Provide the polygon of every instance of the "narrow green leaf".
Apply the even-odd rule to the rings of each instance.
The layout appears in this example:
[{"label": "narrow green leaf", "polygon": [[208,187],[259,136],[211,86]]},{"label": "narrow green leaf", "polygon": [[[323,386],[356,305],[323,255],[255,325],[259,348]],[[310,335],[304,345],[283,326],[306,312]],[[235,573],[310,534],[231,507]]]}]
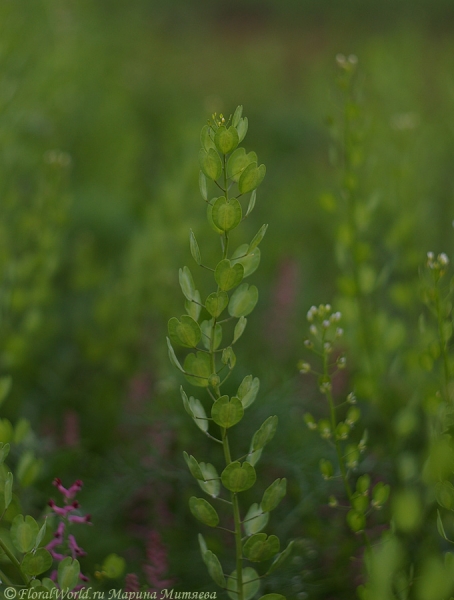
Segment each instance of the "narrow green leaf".
[{"label": "narrow green leaf", "polygon": [[[207,350],[211,350],[211,341],[212,331],[213,319],[208,320],[201,322],[202,340],[204,345]],[[222,327],[219,323],[216,323],[214,334],[214,339],[213,350],[217,349],[221,343],[223,334]]]},{"label": "narrow green leaf", "polygon": [[271,594],[267,594],[261,597],[259,600],[286,600],[286,597],[280,594],[274,593],[269,593]]},{"label": "narrow green leaf", "polygon": [[245,194],[252,191],[258,187],[265,177],[266,169],[265,165],[263,164],[258,167],[256,162],[255,162],[248,165],[244,170],[238,182],[238,187],[241,194]]},{"label": "narrow green leaf", "polygon": [[236,249],[231,258],[231,263],[236,264],[238,263],[243,265],[245,278],[249,276],[256,271],[260,263],[261,253],[259,248],[255,248],[251,253],[248,253],[248,244],[243,244]]},{"label": "narrow green leaf", "polygon": [[259,533],[250,537],[243,546],[243,555],[249,560],[253,562],[261,562],[269,559],[279,552],[280,546],[279,539],[274,535],[268,536],[264,533]]},{"label": "narrow green leaf", "polygon": [[184,363],[184,368],[186,379],[195,386],[202,387],[207,387],[209,383],[208,380],[211,374],[211,361],[210,357],[207,353],[198,351],[197,353],[191,353],[186,356]]},{"label": "narrow green leaf", "polygon": [[240,463],[238,460],[229,464],[224,470],[221,475],[221,480],[225,488],[233,492],[241,492],[246,490],[253,486],[256,480],[256,473],[254,468],[247,462]]},{"label": "narrow green leaf", "polygon": [[203,172],[201,170],[199,173],[199,187],[202,197],[206,202],[208,198],[207,193],[207,183],[206,178]]},{"label": "narrow green leaf", "polygon": [[240,317],[240,318],[235,326],[234,331],[233,344],[236,343],[243,333],[246,327],[247,323],[247,319],[244,317]]},{"label": "narrow green leaf", "polygon": [[[232,295],[229,302],[228,311],[231,316],[236,317],[246,316],[252,312],[258,301],[258,291],[257,287],[243,282],[235,291]],[[244,273],[242,266],[237,264],[233,267],[241,267]]]},{"label": "narrow green leaf", "polygon": [[205,309],[209,312],[211,316],[216,318],[220,316],[226,307],[228,306],[229,298],[226,292],[222,291],[210,293],[205,302]]},{"label": "narrow green leaf", "polygon": [[205,559],[205,555],[208,550],[206,542],[202,534],[199,533],[198,536],[198,540],[201,554],[202,558],[206,565]]},{"label": "narrow green leaf", "polygon": [[243,107],[242,105],[238,105],[236,109],[233,116],[232,121],[232,125],[236,128],[242,115]]},{"label": "narrow green leaf", "polygon": [[203,149],[207,152],[211,149],[215,149],[215,145],[213,140],[214,134],[212,129],[209,125],[205,125],[201,130],[200,141]]},{"label": "narrow green leaf", "polygon": [[46,532],[47,524],[47,519],[46,517],[40,529],[36,538],[34,548],[38,548],[42,541]]},{"label": "narrow green leaf", "polygon": [[[260,588],[260,578],[256,570],[250,567],[246,567],[242,569],[243,596],[244,600],[251,600],[256,595]],[[237,570],[234,570],[227,581],[227,587],[228,595],[231,600],[238,600]]]},{"label": "narrow green leaf", "polygon": [[211,527],[215,527],[219,524],[219,519],[218,515],[216,511],[211,504],[204,499],[195,497],[194,496],[189,499],[189,504],[190,510],[194,517],[206,525]]},{"label": "narrow green leaf", "polygon": [[444,538],[446,541],[451,542],[448,538],[445,531],[441,517],[439,510],[437,508],[437,529],[440,536]]},{"label": "narrow green leaf", "polygon": [[29,420],[22,418],[16,423],[14,430],[14,443],[19,444],[25,440],[31,429],[31,425]]},{"label": "narrow green leaf", "polygon": [[269,512],[263,513],[263,512],[259,504],[255,503],[251,505],[251,506],[245,516],[243,523],[245,531],[248,536],[260,532],[267,524],[269,520]]},{"label": "narrow green leaf", "polygon": [[217,129],[215,134],[214,141],[217,148],[221,153],[225,155],[230,153],[238,146],[239,140],[239,136],[236,128],[232,126],[228,128],[222,126]]},{"label": "narrow green leaf", "polygon": [[233,427],[236,424],[243,418],[244,410],[240,400],[233,396],[229,401],[229,397],[225,395],[216,400],[212,408],[211,415],[215,423],[222,427],[227,428]]},{"label": "narrow green leaf", "polygon": [[251,451],[253,452],[262,449],[274,436],[277,427],[278,421],[278,416],[270,416],[261,426],[258,431],[254,434],[251,445]]},{"label": "narrow green leaf", "polygon": [[39,548],[34,552],[28,552],[23,558],[21,565],[21,570],[28,575],[32,576],[36,576],[48,570],[53,565],[53,560],[49,551],[44,548]]},{"label": "narrow green leaf", "polygon": [[262,226],[254,237],[249,245],[248,251],[247,253],[249,254],[254,251],[255,248],[260,244],[264,237],[266,233],[268,226],[267,224],[262,225]]},{"label": "narrow green leaf", "polygon": [[245,116],[245,118],[240,118],[238,124],[236,128],[238,132],[239,140],[240,144],[246,135],[248,128],[248,120]]},{"label": "narrow green leaf", "polygon": [[183,269],[179,269],[179,280],[180,286],[184,296],[190,301],[193,301],[195,298],[196,289],[192,275],[188,267],[184,266]]},{"label": "narrow green leaf", "polygon": [[279,479],[278,477],[265,491],[262,500],[261,504],[261,508],[263,512],[269,512],[275,509],[284,497],[286,493],[286,485],[287,483],[285,478]]},{"label": "narrow green leaf", "polygon": [[75,558],[74,561],[71,557],[67,557],[61,561],[58,567],[58,583],[61,589],[70,591],[78,585],[79,581],[80,567],[79,563]]},{"label": "narrow green leaf", "polygon": [[193,418],[194,418],[194,414],[191,409],[188,397],[182,386],[180,386],[180,392],[183,402],[184,407],[187,413]]},{"label": "narrow green leaf", "polygon": [[226,581],[223,572],[222,566],[219,560],[215,554],[209,550],[207,550],[204,557],[204,561],[207,567],[208,571],[210,575],[217,585],[223,588],[227,587],[226,586]]},{"label": "narrow green leaf", "polygon": [[244,408],[249,407],[255,400],[257,396],[260,386],[260,381],[256,376],[254,379],[252,375],[247,375],[243,380],[239,387],[237,394],[242,403]]},{"label": "narrow green leaf", "polygon": [[220,231],[225,232],[232,230],[238,226],[242,219],[242,210],[241,205],[236,198],[227,201],[225,197],[221,196],[216,200],[212,206],[211,216],[214,224]]},{"label": "narrow green leaf", "polygon": [[[217,284],[223,291],[227,291],[237,286],[242,281],[244,273],[244,267],[240,264],[232,265],[228,259],[222,259],[216,267],[214,276]],[[232,315],[230,308],[231,300],[230,298],[229,309],[230,316],[242,316],[241,314],[237,315]],[[237,299],[236,305],[240,302]]]},{"label": "narrow green leaf", "polygon": [[199,246],[192,229],[190,229],[190,248],[191,254],[197,264],[200,265],[202,261]]},{"label": "narrow green leaf", "polygon": [[255,206],[256,200],[256,190],[257,189],[253,190],[249,201],[247,210],[245,216],[245,218],[251,213]]},{"label": "narrow green leaf", "polygon": [[0,443],[0,464],[4,462],[8,455],[10,450],[10,445],[11,444],[7,443],[6,444]]},{"label": "narrow green leaf", "polygon": [[9,471],[4,482],[4,498],[5,508],[6,510],[9,506],[11,502],[12,498],[13,478],[13,474]]},{"label": "narrow green leaf", "polygon": [[206,176],[210,179],[214,181],[218,179],[222,172],[222,164],[221,159],[219,155],[215,149],[211,148],[207,152],[204,148],[199,151],[199,162],[201,169]]},{"label": "narrow green leaf", "polygon": [[285,550],[278,555],[273,562],[265,575],[268,575],[275,571],[278,568],[288,559],[291,554],[293,549],[294,541],[292,540],[288,545]]},{"label": "narrow green leaf", "polygon": [[192,476],[198,480],[205,480],[198,462],[192,455],[188,455],[184,450],[183,455],[186,463]]},{"label": "narrow green leaf", "polygon": [[205,493],[214,498],[218,497],[220,492],[220,478],[215,467],[209,463],[204,463],[202,461],[199,465],[203,475],[204,481],[199,480],[198,483],[201,488]]},{"label": "narrow green leaf", "polygon": [[179,362],[175,354],[174,350],[168,337],[166,337],[168,349],[168,353],[170,361],[177,369],[184,373],[184,369],[183,368]]},{"label": "narrow green leaf", "polygon": [[39,532],[39,527],[35,520],[28,514],[25,518],[21,513],[13,519],[10,530],[12,542],[20,553],[26,553],[33,549]]},{"label": "narrow green leaf", "polygon": [[263,449],[258,450],[253,452],[250,452],[247,457],[246,460],[248,462],[253,466],[255,466],[260,459],[263,451]]},{"label": "narrow green leaf", "polygon": [[207,431],[209,426],[207,416],[204,408],[201,402],[197,399],[191,396],[188,401],[189,409],[193,416],[194,421],[198,428],[205,432]]}]

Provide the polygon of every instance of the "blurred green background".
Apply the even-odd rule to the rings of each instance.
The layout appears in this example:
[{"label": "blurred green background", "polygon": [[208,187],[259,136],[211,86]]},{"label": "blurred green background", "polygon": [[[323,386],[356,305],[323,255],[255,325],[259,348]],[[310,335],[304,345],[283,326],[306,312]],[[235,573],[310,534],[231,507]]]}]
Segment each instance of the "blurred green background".
[{"label": "blurred green background", "polygon": [[[197,550],[196,526],[186,504],[195,487],[182,458],[182,449],[208,457],[210,449],[183,412],[178,390],[181,381],[168,362],[165,340],[168,318],[184,313],[177,268],[192,264],[187,238],[191,226],[204,253],[215,251],[198,188],[199,130],[213,112],[229,114],[241,103],[250,123],[245,148],[256,151],[268,170],[252,217],[243,228],[251,238],[263,222],[270,225],[262,247],[262,263],[254,278],[261,297],[238,351],[238,372],[231,389],[249,372],[261,377],[262,396],[252,409],[248,435],[270,414],[279,414],[280,426],[261,475],[264,489],[277,475],[289,477],[290,495],[272,521],[280,537],[299,539],[298,554],[272,584],[291,598],[350,598],[355,574],[341,566],[352,551],[348,533],[338,542],[341,526],[317,508],[328,495],[315,467],[320,457],[320,445],[304,430],[302,414],[315,397],[315,390],[299,378],[296,368],[306,329],[305,314],[312,303],[343,301],[342,273],[336,260],[337,224],[343,218],[329,122],[338,118],[342,102],[335,84],[337,53],[358,56],[358,102],[361,108],[361,141],[365,158],[360,172],[363,206],[374,206],[361,232],[373,249],[372,263],[377,274],[386,269],[386,282],[371,300],[393,325],[397,340],[384,349],[387,382],[382,403],[369,409],[375,432],[407,402],[417,375],[397,379],[410,362],[419,311],[418,270],[428,250],[453,254],[454,72],[454,6],[451,0],[242,0],[33,0],[0,1],[0,370],[13,376],[13,391],[2,408],[4,419],[30,418],[37,437],[35,455],[46,460],[35,487],[26,497],[35,510],[47,503],[53,477],[84,479],[83,506],[92,514],[97,533],[83,541],[93,565],[111,551],[126,556],[130,570],[140,570],[146,531],[159,530],[168,548],[171,574],[181,589],[212,589]],[[376,436],[373,468],[391,478],[394,471]],[[361,350],[351,338],[352,363],[360,361]],[[383,325],[383,340],[392,331]]]}]

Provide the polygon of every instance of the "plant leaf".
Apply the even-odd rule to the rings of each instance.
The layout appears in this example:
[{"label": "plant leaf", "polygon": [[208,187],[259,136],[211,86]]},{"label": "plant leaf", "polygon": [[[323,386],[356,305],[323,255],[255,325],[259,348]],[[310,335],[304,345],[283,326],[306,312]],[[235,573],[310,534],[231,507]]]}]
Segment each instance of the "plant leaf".
[{"label": "plant leaf", "polygon": [[234,198],[228,201],[222,196],[217,198],[212,207],[211,216],[214,224],[220,231],[225,232],[232,230],[238,226],[242,219],[242,209],[238,200]]},{"label": "plant leaf", "polygon": [[215,498],[219,495],[220,489],[220,478],[217,472],[215,467],[209,463],[205,463],[201,462],[199,465],[203,475],[204,481],[199,480],[198,482],[202,490],[210,496]]},{"label": "plant leaf", "polygon": [[236,492],[241,492],[246,490],[253,486],[256,480],[256,473],[254,468],[247,462],[240,463],[238,460],[229,464],[224,470],[221,475],[221,480],[223,484],[229,491]]},{"label": "plant leaf", "polygon": [[257,432],[253,435],[251,446],[251,453],[262,449],[274,436],[277,427],[278,421],[278,416],[270,416],[261,426]]},{"label": "plant leaf", "polygon": [[266,526],[269,520],[269,512],[263,513],[263,512],[259,504],[255,503],[251,505],[251,506],[245,516],[243,523],[245,531],[248,536],[259,532]]},{"label": "plant leaf", "polygon": [[243,555],[249,560],[253,562],[261,562],[269,559],[279,552],[280,546],[279,539],[274,535],[268,536],[264,533],[258,533],[250,537],[243,546]]},{"label": "plant leaf", "polygon": [[233,427],[236,424],[244,417],[244,409],[240,400],[236,397],[232,397],[229,401],[229,397],[226,395],[219,398],[213,405],[211,415],[215,423],[222,427],[227,428]]},{"label": "plant leaf", "polygon": [[168,350],[169,359],[172,364],[179,370],[184,373],[184,370],[177,358],[175,354],[175,352],[168,337],[166,337]]},{"label": "plant leaf", "polygon": [[[243,596],[244,600],[251,600],[256,595],[260,588],[260,579],[258,573],[252,567],[246,567],[242,570],[243,592]],[[238,600],[237,572],[235,569],[227,581],[227,587],[228,595],[231,600]]]},{"label": "plant leaf", "polygon": [[287,483],[285,478],[279,479],[278,477],[265,491],[262,500],[261,504],[261,508],[263,512],[269,512],[277,507],[286,494],[286,485]]},{"label": "plant leaf", "polygon": [[222,164],[220,156],[214,148],[210,148],[207,152],[203,147],[199,152],[199,162],[201,169],[206,176],[210,179],[214,181],[218,179],[222,172]]},{"label": "plant leaf", "polygon": [[207,193],[207,183],[206,178],[203,172],[201,170],[199,173],[199,187],[202,197],[206,202],[208,198]]},{"label": "plant leaf", "polygon": [[184,450],[183,455],[186,463],[192,476],[197,480],[205,480],[198,462],[192,455],[188,455]]},{"label": "plant leaf", "polygon": [[216,131],[214,139],[215,144],[218,150],[223,154],[228,154],[234,150],[238,146],[239,140],[239,136],[237,130],[234,126],[226,127],[221,125]]},{"label": "plant leaf", "polygon": [[236,264],[238,263],[243,265],[244,271],[244,277],[247,277],[256,271],[260,263],[261,253],[259,248],[255,248],[250,254],[248,248],[248,244],[243,244],[236,249],[231,258],[231,263]]},{"label": "plant leaf", "polygon": [[[203,336],[202,339],[204,345],[209,351],[211,347],[212,326],[213,322],[213,319],[208,320],[202,321],[201,325],[200,325]],[[216,323],[214,334],[214,341],[213,350],[216,350],[219,346],[222,340],[222,326],[218,323]]]},{"label": "plant leaf", "polygon": [[240,317],[240,318],[235,326],[234,331],[234,335],[232,343],[236,343],[243,333],[246,327],[247,323],[247,319],[244,317]]},{"label": "plant leaf", "polygon": [[184,362],[184,368],[186,379],[195,386],[202,387],[206,387],[210,384],[208,380],[211,374],[211,363],[210,356],[204,352],[200,352],[188,354]]},{"label": "plant leaf", "polygon": [[[229,302],[228,311],[231,316],[236,317],[246,316],[252,312],[258,301],[258,291],[257,287],[243,282],[235,291],[232,295]],[[237,264],[235,267],[242,266]]]},{"label": "plant leaf", "polygon": [[246,135],[248,128],[248,120],[245,116],[245,118],[240,118],[238,124],[236,128],[238,132],[239,140],[239,144],[243,140]]},{"label": "plant leaf", "polygon": [[211,527],[215,527],[219,524],[219,519],[218,515],[216,511],[211,504],[202,498],[198,498],[193,496],[189,500],[189,504],[190,510],[194,517],[206,525]]},{"label": "plant leaf", "polygon": [[[237,286],[242,281],[244,274],[244,267],[240,264],[236,264],[232,266],[231,262],[227,259],[222,259],[216,267],[214,276],[217,284],[223,291],[227,291]],[[229,309],[229,313],[233,316],[230,312],[230,306],[231,300],[230,298]],[[241,314],[236,316],[242,316]]]},{"label": "plant leaf", "polygon": [[204,561],[207,567],[208,571],[210,575],[217,585],[223,588],[227,587],[226,586],[226,581],[223,573],[222,566],[218,558],[214,553],[207,549],[204,556]]},{"label": "plant leaf", "polygon": [[53,560],[49,551],[44,548],[39,548],[34,552],[28,552],[23,558],[21,565],[21,570],[28,575],[32,576],[36,576],[48,570],[52,566]]},{"label": "plant leaf", "polygon": [[191,254],[195,261],[198,265],[201,265],[202,259],[201,260],[201,255],[198,243],[192,229],[190,229],[190,248]]},{"label": "plant leaf", "polygon": [[264,164],[257,166],[257,161],[248,165],[244,170],[238,182],[238,187],[241,194],[245,194],[252,191],[258,187],[263,180],[265,176],[266,172],[266,168]]},{"label": "plant leaf", "polygon": [[35,520],[29,515],[24,516],[20,514],[13,519],[11,526],[11,530],[10,528],[11,538],[13,543],[19,552],[26,553],[33,549],[39,532],[39,527]]},{"label": "plant leaf", "polygon": [[248,251],[247,253],[249,254],[254,251],[255,248],[260,244],[264,237],[266,233],[268,226],[267,224],[262,225],[262,226],[254,237],[249,245]]},{"label": "plant leaf", "polygon": [[243,380],[238,389],[237,396],[241,401],[244,408],[248,407],[253,403],[257,396],[260,386],[260,381],[256,376],[254,379],[252,375],[247,375]]},{"label": "plant leaf", "polygon": [[65,557],[60,563],[58,567],[58,583],[61,589],[71,591],[77,585],[79,581],[80,567],[78,560],[74,559],[74,560],[70,557]]},{"label": "plant leaf", "polygon": [[294,541],[292,540],[288,545],[285,550],[278,555],[273,562],[265,575],[269,575],[282,565],[288,558],[291,554],[293,549]]},{"label": "plant leaf", "polygon": [[207,298],[205,302],[205,309],[209,312],[211,316],[216,318],[220,316],[225,308],[228,306],[229,298],[227,293],[223,291],[219,291],[210,294]]}]

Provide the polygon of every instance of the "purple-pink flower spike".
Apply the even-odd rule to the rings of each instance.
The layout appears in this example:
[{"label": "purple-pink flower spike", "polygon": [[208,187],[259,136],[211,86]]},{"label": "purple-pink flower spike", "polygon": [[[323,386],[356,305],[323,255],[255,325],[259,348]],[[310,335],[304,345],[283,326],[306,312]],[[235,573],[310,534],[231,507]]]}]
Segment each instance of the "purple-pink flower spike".
[{"label": "purple-pink flower spike", "polygon": [[[78,545],[75,536],[67,531],[72,523],[92,525],[90,515],[79,515],[69,514],[79,509],[80,505],[78,501],[73,499],[82,488],[83,484],[82,480],[76,480],[69,488],[65,488],[59,478],[55,478],[53,484],[63,496],[64,503],[63,507],[58,506],[52,498],[48,503],[50,507],[60,520],[54,535],[54,539],[47,544],[46,548],[50,553],[55,561],[60,562],[68,556],[68,548],[72,558],[75,559],[86,555],[85,550]],[[51,579],[57,582],[58,576],[58,571],[56,568],[51,575]],[[88,582],[89,578],[82,573],[78,576],[82,582]],[[77,591],[85,587],[81,584],[72,591]],[[61,547],[62,552],[56,552],[57,547]]]}]

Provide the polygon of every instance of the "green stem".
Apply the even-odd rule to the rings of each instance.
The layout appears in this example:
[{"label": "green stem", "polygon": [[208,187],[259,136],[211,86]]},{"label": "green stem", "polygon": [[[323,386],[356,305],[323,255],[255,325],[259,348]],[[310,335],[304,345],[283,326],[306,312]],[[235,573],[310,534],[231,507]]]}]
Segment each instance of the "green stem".
[{"label": "green stem", "polygon": [[[236,563],[238,600],[244,600],[242,573],[243,564],[242,563],[243,558],[242,553],[242,540],[241,523],[238,499],[237,494],[231,491],[231,501],[233,506],[233,510],[235,530]],[[232,462],[227,432],[227,428],[222,428],[222,435],[226,465],[228,465]]]},{"label": "green stem", "polygon": [[[331,391],[327,389],[326,394],[330,411],[330,418],[336,452],[343,482],[349,501],[351,501],[352,493],[347,475],[347,471],[339,440],[337,439],[336,430],[337,425],[334,400]],[[324,352],[323,361],[324,378],[327,379],[329,376],[328,353]]]},{"label": "green stem", "polygon": [[29,581],[29,580],[27,576],[21,569],[20,563],[16,557],[15,556],[4,543],[0,538],[0,546],[2,550],[3,550],[15,567],[16,567],[20,574],[21,578],[26,585],[28,585]]}]

